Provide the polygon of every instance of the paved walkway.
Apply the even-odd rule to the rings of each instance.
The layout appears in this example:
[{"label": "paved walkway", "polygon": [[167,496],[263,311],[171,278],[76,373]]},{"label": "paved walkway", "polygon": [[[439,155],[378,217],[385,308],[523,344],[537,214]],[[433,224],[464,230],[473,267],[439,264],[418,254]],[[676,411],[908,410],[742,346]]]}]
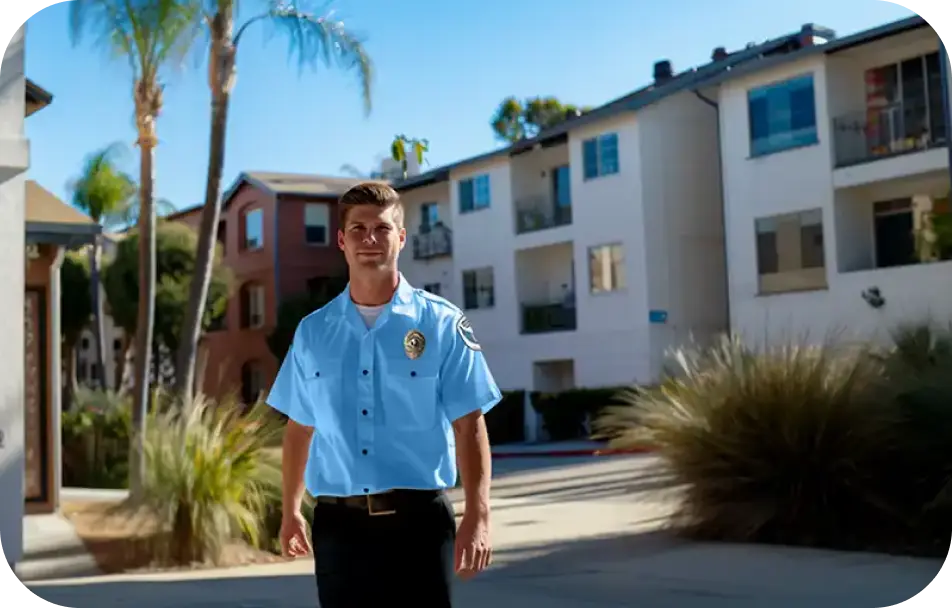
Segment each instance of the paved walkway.
[{"label": "paved walkway", "polygon": [[[756,546],[702,544],[678,541],[658,528],[671,506],[659,489],[664,483],[652,470],[650,457],[622,457],[589,460],[573,466],[513,473],[496,482],[494,525],[496,564],[476,580],[458,585],[458,608],[524,608],[541,604],[553,608],[610,608],[633,606],[692,608],[800,607],[809,608],[875,608],[898,604],[923,590],[941,569],[941,561]],[[52,602],[74,608],[105,608],[116,607],[157,608],[175,605],[184,608],[313,608],[316,604],[310,559],[290,563],[229,570],[75,580],[30,585],[36,594]]]}]

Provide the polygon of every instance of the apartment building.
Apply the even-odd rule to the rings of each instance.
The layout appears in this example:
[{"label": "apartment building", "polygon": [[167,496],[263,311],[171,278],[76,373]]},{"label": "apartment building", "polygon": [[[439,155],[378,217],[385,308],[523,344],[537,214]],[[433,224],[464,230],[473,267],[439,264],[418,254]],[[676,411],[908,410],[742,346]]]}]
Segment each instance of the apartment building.
[{"label": "apartment building", "polygon": [[398,184],[407,209],[408,244],[400,264],[411,283],[445,297],[462,307],[473,325],[501,386],[508,389],[560,390],[583,386],[606,386],[655,381],[661,372],[666,350],[693,338],[702,341],[727,330],[727,298],[719,180],[716,111],[696,94],[692,85],[716,70],[673,75],[668,62],[657,64],[653,85],[512,146],[429,172]]},{"label": "apartment building", "polygon": [[[203,337],[201,367],[204,393],[215,396],[236,393],[248,403],[270,387],[281,363],[272,353],[268,345],[268,337],[276,327],[278,311],[282,300],[302,293],[321,291],[331,281],[345,273],[346,263],[337,245],[337,199],[358,179],[268,172],[243,172],[223,196],[218,239],[224,251],[223,263],[232,270],[235,281],[235,293],[224,316]],[[183,222],[197,228],[201,218],[201,205],[169,216],[169,220]]]},{"label": "apartment building", "polygon": [[857,339],[884,341],[901,323],[923,321],[952,322],[952,264],[947,254],[926,246],[935,214],[949,214],[950,177],[948,89],[938,35],[922,18],[914,17],[840,39],[835,38],[735,70],[707,88],[719,104],[732,327],[754,341]]}]

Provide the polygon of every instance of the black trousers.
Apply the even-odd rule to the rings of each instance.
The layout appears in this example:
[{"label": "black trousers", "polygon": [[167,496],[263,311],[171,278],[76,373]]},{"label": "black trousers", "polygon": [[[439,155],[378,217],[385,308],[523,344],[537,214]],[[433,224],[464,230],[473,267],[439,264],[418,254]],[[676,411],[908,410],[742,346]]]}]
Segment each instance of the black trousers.
[{"label": "black trousers", "polygon": [[454,573],[455,516],[452,504],[445,493],[395,490],[392,499],[393,514],[371,515],[368,509],[349,505],[317,502],[312,525],[312,543],[320,608],[378,608],[382,606],[410,605],[416,608],[451,608]]}]

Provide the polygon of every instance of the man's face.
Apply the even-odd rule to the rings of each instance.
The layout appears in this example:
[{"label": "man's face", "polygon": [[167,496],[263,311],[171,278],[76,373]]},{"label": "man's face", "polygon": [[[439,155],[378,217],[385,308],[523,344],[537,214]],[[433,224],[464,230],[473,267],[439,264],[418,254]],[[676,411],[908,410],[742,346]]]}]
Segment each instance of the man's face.
[{"label": "man's face", "polygon": [[348,211],[345,225],[338,232],[338,243],[345,256],[349,266],[353,270],[380,271],[393,269],[396,265],[396,260],[406,241],[406,232],[399,217],[398,206],[383,207],[372,205],[356,205]]}]

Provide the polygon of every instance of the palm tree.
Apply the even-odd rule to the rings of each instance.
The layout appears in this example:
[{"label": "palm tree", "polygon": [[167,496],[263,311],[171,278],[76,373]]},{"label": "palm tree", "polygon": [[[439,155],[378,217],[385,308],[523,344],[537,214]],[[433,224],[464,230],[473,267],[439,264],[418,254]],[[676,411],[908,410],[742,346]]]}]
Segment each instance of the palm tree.
[{"label": "palm tree", "polygon": [[[111,224],[115,218],[125,215],[131,206],[136,189],[134,180],[119,169],[116,163],[116,156],[120,150],[118,144],[112,144],[87,157],[81,175],[71,183],[72,204],[86,213],[99,225]],[[102,234],[97,236],[89,252],[90,286],[92,308],[95,326],[94,337],[96,345],[96,366],[100,373],[98,375],[100,388],[105,389],[104,349],[105,337],[103,302],[101,296],[101,280]]]},{"label": "palm tree", "polygon": [[209,86],[211,90],[211,123],[208,170],[204,205],[201,220],[195,271],[191,285],[176,365],[176,392],[185,404],[190,402],[195,389],[195,374],[198,342],[201,331],[201,323],[211,277],[217,230],[220,214],[220,190],[224,161],[227,117],[230,98],[237,74],[236,57],[243,35],[255,24],[268,23],[279,29],[289,38],[291,55],[301,67],[322,65],[356,71],[361,88],[365,112],[369,114],[371,106],[372,63],[360,39],[329,15],[319,15],[308,12],[291,3],[272,1],[236,28],[237,0],[195,0],[204,4],[204,21],[209,31]]},{"label": "palm tree", "polygon": [[161,74],[175,63],[184,59],[200,30],[199,13],[194,2],[183,0],[74,0],[70,7],[70,28],[74,44],[78,44],[83,34],[88,32],[98,37],[98,41],[112,57],[127,61],[131,70],[135,125],[140,156],[139,177],[139,293],[136,329],[132,443],[130,451],[130,490],[134,497],[140,494],[145,473],[143,449],[150,390],[150,361],[153,345],[153,324],[155,305],[155,216],[153,196],[154,155],[158,140],[156,123],[163,105],[163,87]]}]

